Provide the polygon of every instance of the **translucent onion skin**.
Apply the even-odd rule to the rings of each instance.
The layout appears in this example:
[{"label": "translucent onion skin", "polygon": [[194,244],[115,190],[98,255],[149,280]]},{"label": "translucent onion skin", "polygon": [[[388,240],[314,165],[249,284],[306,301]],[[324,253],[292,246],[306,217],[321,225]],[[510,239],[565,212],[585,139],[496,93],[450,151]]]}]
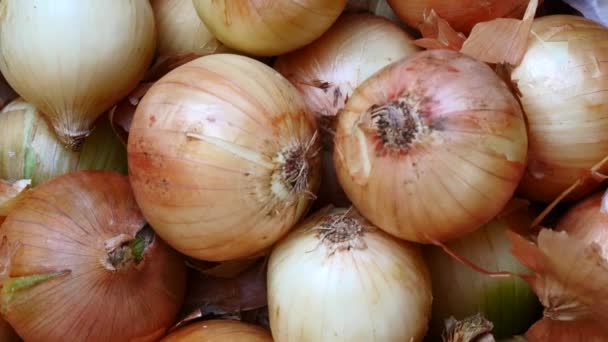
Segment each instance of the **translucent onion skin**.
[{"label": "translucent onion skin", "polygon": [[3,266],[8,267],[9,279],[4,279],[0,306],[3,315],[25,341],[157,341],[173,321],[181,305],[185,291],[186,279],[185,265],[181,257],[157,237],[141,246],[147,246],[140,252],[142,259],[138,262],[127,257],[136,255],[130,245],[123,245],[134,241],[138,233],[146,223],[135,202],[126,176],[107,171],[78,171],[52,179],[32,190],[21,206],[11,212],[2,226],[2,233],[11,248],[16,248],[16,254]]},{"label": "translucent onion skin", "polygon": [[132,90],[143,76],[153,57],[156,43],[154,16],[148,0],[67,0],[59,1],[43,0],[7,0],[0,3],[0,48],[3,52],[0,56],[0,70],[15,91],[47,116],[62,142],[72,149],[78,149],[83,140],[90,132],[91,126],[96,119]]},{"label": "translucent onion skin", "polygon": [[257,56],[273,56],[283,54],[305,46],[321,36],[336,20],[345,8],[348,0],[295,0],[249,1],[221,0],[217,1],[201,0],[192,0],[200,18],[218,39],[230,48]]},{"label": "translucent onion skin", "polygon": [[437,14],[444,19],[458,32],[469,33],[475,24],[501,17],[521,17],[525,11],[529,1],[527,0],[406,0],[386,0],[394,11],[405,23],[414,28],[418,27],[424,20],[425,15],[433,8]]},{"label": "translucent onion skin", "polygon": [[398,237],[415,242],[428,243],[456,238],[476,229],[496,216],[511,197],[524,171],[527,145],[526,128],[520,107],[506,85],[487,65],[459,53],[445,50],[427,50],[388,65],[359,86],[339,116],[335,144],[334,160],[339,181],[348,197],[364,216],[380,228]]},{"label": "translucent onion skin", "polygon": [[426,333],[431,311],[432,298],[430,276],[418,246],[394,238],[373,226],[354,210],[325,208],[310,217],[275,246],[270,256],[268,267],[268,304],[271,331],[275,342],[296,341],[421,341]]},{"label": "translucent onion skin", "polygon": [[[590,168],[608,155],[608,139],[605,133],[608,129],[608,29],[590,20],[578,16],[555,15],[538,18],[534,20],[526,54],[520,65],[513,70],[512,77],[522,95],[521,102],[527,117],[529,136],[529,164],[518,191],[519,195],[535,201],[550,202],[575,182]],[[573,200],[591,192],[599,183],[591,179],[571,193],[565,200]]]},{"label": "translucent onion skin", "polygon": [[95,123],[94,129],[79,151],[73,151],[65,148],[55,135],[52,128],[48,125],[42,114],[32,105],[19,98],[6,105],[0,112],[0,151],[4,151],[0,157],[0,178],[9,180],[30,179],[31,185],[35,186],[54,177],[78,170],[103,170],[114,171],[127,174],[127,156],[125,147],[116,136],[111,127],[107,116],[100,117]]},{"label": "translucent onion skin", "polygon": [[163,338],[160,342],[198,342],[202,341],[209,342],[272,342],[272,338],[269,332],[261,327],[239,321],[225,320],[208,320],[190,324],[173,332],[169,335]]},{"label": "translucent onion skin", "polygon": [[151,0],[150,2],[154,11],[158,37],[157,46],[157,51],[159,55],[177,55],[191,53],[201,55],[205,55],[217,52],[224,52],[228,49],[212,35],[198,16],[194,8],[192,0]]},{"label": "translucent onion skin", "polygon": [[142,99],[133,118],[128,145],[129,172],[136,198],[145,216],[161,237],[182,253],[203,260],[222,261],[252,256],[266,249],[287,232],[306,213],[319,186],[320,160],[318,152],[320,147],[315,120],[295,88],[275,70],[249,57],[227,54],[213,54],[196,59],[173,70],[154,84]]},{"label": "translucent onion skin", "polygon": [[[431,273],[434,297],[430,332],[435,333],[434,337],[439,338],[446,319],[453,316],[458,320],[479,313],[493,323],[492,334],[497,338],[505,338],[525,332],[529,326],[539,318],[540,304],[535,294],[524,280],[517,277],[495,278],[475,271],[455,260],[438,247],[429,246],[424,250],[426,261]],[[478,266],[490,271],[498,272],[529,273],[528,269],[521,264],[510,252],[510,244],[505,233],[510,227],[504,220],[496,218],[477,230],[447,244],[450,249]]]}]

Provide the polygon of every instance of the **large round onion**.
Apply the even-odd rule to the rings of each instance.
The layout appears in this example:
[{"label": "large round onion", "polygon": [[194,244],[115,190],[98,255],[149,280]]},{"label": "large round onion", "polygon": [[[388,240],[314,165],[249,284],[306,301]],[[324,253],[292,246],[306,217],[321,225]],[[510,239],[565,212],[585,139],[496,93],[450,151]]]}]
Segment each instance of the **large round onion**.
[{"label": "large round onion", "polygon": [[237,321],[227,320],[208,320],[190,324],[173,332],[169,335],[163,338],[160,342],[248,342],[272,342],[272,338],[269,332],[258,326],[253,325]]},{"label": "large round onion", "polygon": [[[529,164],[518,191],[523,196],[536,201],[550,202],[579,179],[589,169],[608,155],[608,67],[608,29],[588,19],[576,16],[556,15],[537,18],[533,23],[527,51],[520,65],[513,70],[512,77],[522,95],[521,102],[527,117],[529,133]],[[593,190],[598,184],[595,180],[590,180],[569,194],[567,200],[579,198]],[[608,166],[600,171],[608,172]]]},{"label": "large round onion", "polygon": [[126,176],[107,171],[79,171],[52,179],[32,190],[19,206],[11,212],[2,226],[3,243],[2,248],[3,279],[0,306],[3,315],[25,341],[155,341],[162,336],[174,319],[182,302],[185,290],[186,273],[183,260],[149,229],[135,202]]},{"label": "large round onion", "polygon": [[386,0],[394,11],[405,23],[416,29],[424,20],[425,16],[429,14],[430,10],[434,10],[437,14],[448,22],[452,28],[459,32],[468,33],[477,23],[487,21],[501,17],[520,17],[525,11],[529,0],[405,0]]},{"label": "large round onion", "polygon": [[319,144],[314,117],[310,114],[296,89],[275,70],[249,57],[227,54],[215,54],[202,57],[178,67],[159,80],[145,95],[137,108],[130,131],[128,150],[130,177],[137,200],[145,216],[158,233],[172,246],[187,255],[204,260],[219,261],[251,256],[270,246],[290,229],[307,210],[318,187],[320,169]]},{"label": "large round onion", "polygon": [[272,335],[276,342],[295,341],[299,342],[334,341],[421,341],[425,334],[430,317],[432,300],[430,277],[418,246],[396,239],[373,226],[354,210],[326,208],[309,218],[283,240],[276,245],[271,254],[268,266],[268,308]]},{"label": "large round onion", "polygon": [[131,91],[143,76],[153,57],[155,46],[155,28],[153,12],[148,0],[41,0],[3,0],[0,4],[0,70],[17,93],[46,115],[62,142],[74,149],[78,149],[84,138],[89,135],[92,124],[98,117]]},{"label": "large round onion", "polygon": [[176,55],[190,53],[194,53],[200,55],[205,55],[217,52],[224,52],[226,49],[209,31],[205,25],[198,16],[194,8],[192,0],[151,0],[150,2],[154,10],[157,31],[158,35],[157,50],[160,55]]},{"label": "large round onion", "polygon": [[117,171],[126,174],[127,170],[127,159],[125,147],[119,140],[113,131],[107,116],[100,117],[95,123],[95,128],[91,134],[85,141],[79,151],[73,151],[65,148],[55,135],[40,112],[32,105],[21,99],[16,99],[3,108],[0,112],[0,165],[0,178],[14,181],[22,179],[30,179],[32,187],[54,177],[73,171],[92,169]]},{"label": "large round onion", "polygon": [[347,195],[364,216],[377,226],[401,238],[424,243],[442,241],[458,237],[476,229],[494,217],[512,196],[524,170],[527,142],[524,119],[517,101],[506,85],[487,65],[459,53],[446,50],[428,50],[389,65],[364,82],[355,92],[338,118],[334,157],[338,178]]},{"label": "large round onion", "polygon": [[192,0],[200,18],[214,35],[228,47],[254,55],[263,56],[270,56],[283,54],[304,46],[319,38],[335,21],[345,8],[347,0],[276,0],[268,1],[214,0]]}]

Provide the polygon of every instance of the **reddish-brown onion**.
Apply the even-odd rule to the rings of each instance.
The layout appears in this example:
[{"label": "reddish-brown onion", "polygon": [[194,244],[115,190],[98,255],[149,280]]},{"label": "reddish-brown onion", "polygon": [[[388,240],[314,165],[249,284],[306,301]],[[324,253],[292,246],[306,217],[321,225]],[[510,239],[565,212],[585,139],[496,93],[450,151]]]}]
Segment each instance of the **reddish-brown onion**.
[{"label": "reddish-brown onion", "polygon": [[318,153],[320,144],[315,121],[295,88],[275,70],[251,58],[229,54],[215,54],[198,58],[171,71],[152,86],[138,105],[131,127],[128,144],[129,172],[136,199],[147,219],[161,237],[176,249],[194,258],[212,261],[222,261],[247,257],[258,254],[270,246],[290,229],[308,209],[319,184],[320,162]]},{"label": "reddish-brown onion", "polygon": [[272,338],[269,332],[261,327],[243,322],[230,320],[210,320],[190,324],[173,332],[161,340],[161,342],[200,342],[202,341],[209,342],[272,342]]},{"label": "reddish-brown onion", "polygon": [[529,0],[406,0],[387,0],[389,4],[397,15],[408,25],[415,28],[424,21],[424,16],[434,9],[440,17],[444,18],[458,32],[469,33],[475,24],[501,17],[519,17],[524,13]]},{"label": "reddish-brown onion", "polygon": [[527,141],[525,125],[521,109],[505,83],[485,64],[457,52],[445,50],[427,50],[387,66],[359,86],[338,118],[334,157],[338,178],[347,195],[364,216],[377,226],[403,239],[426,243],[456,238],[476,229],[498,214],[512,196],[525,168]]},{"label": "reddish-brown onion", "polygon": [[79,171],[55,178],[33,189],[15,210],[11,212],[2,226],[3,243],[2,248],[3,279],[0,308],[3,315],[25,341],[155,341],[162,336],[174,320],[184,297],[186,276],[183,260],[149,229],[133,197],[127,177],[110,171]]}]

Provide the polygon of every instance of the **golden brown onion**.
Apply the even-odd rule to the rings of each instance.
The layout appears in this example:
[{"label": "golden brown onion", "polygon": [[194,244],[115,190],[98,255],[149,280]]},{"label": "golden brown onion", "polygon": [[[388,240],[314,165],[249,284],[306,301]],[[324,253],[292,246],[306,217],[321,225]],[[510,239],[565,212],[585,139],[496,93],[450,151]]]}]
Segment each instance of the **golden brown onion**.
[{"label": "golden brown onion", "polygon": [[210,320],[193,323],[177,330],[162,339],[160,342],[199,342],[203,341],[208,342],[272,342],[272,338],[269,332],[258,326],[238,321],[226,320]]},{"label": "golden brown onion", "polygon": [[254,255],[269,247],[289,230],[307,210],[318,187],[320,170],[319,141],[314,118],[309,112],[296,89],[275,70],[251,58],[229,54],[213,54],[196,59],[171,71],[152,86],[138,105],[129,134],[128,153],[130,177],[137,200],[145,216],[161,237],[182,253],[202,260],[221,261]]},{"label": "golden brown onion", "polygon": [[334,157],[338,178],[348,197],[364,216],[380,228],[403,239],[425,243],[444,241],[461,236],[478,228],[497,215],[511,197],[523,173],[527,146],[525,124],[519,105],[507,86],[487,65],[459,53],[446,50],[428,50],[396,62],[382,69],[359,86],[338,118]]}]

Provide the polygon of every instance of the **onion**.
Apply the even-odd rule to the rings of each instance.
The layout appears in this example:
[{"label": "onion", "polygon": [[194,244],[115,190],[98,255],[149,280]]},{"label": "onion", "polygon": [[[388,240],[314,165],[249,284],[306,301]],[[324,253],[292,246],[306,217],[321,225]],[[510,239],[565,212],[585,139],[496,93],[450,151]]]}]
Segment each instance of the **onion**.
[{"label": "onion", "polygon": [[465,33],[469,33],[475,24],[502,17],[519,17],[524,13],[529,0],[410,0],[406,1],[400,0],[386,0],[394,11],[404,22],[414,28],[421,24],[430,10],[434,10],[438,15],[444,19],[457,31]]},{"label": "onion", "polygon": [[275,341],[421,341],[425,334],[430,316],[432,299],[430,277],[418,245],[398,240],[374,227],[354,210],[336,209],[327,207],[309,218],[275,246],[269,258],[268,271],[268,306],[271,331]]},{"label": "onion", "polygon": [[241,1],[221,0],[217,1],[201,0],[192,0],[200,18],[217,38],[230,48],[257,56],[271,56],[283,54],[304,46],[319,38],[324,32],[328,30],[345,8],[347,0],[303,0]]},{"label": "onion", "polygon": [[153,85],[139,103],[130,129],[128,147],[129,171],[136,198],[145,216],[160,236],[180,252],[195,258],[212,261],[222,261],[253,256],[269,247],[289,230],[307,210],[319,185],[320,159],[318,153],[320,146],[314,118],[308,111],[297,90],[278,73],[268,66],[248,57],[229,54],[213,54],[196,59],[171,71]]},{"label": "onion", "polygon": [[157,50],[160,55],[179,55],[189,53],[194,53],[200,55],[205,55],[217,52],[224,52],[226,49],[209,31],[205,25],[198,16],[193,6],[192,0],[151,0],[150,2],[154,10],[156,26],[158,34]]},{"label": "onion", "polygon": [[31,190],[20,206],[11,212],[2,226],[3,241],[2,250],[2,291],[0,295],[0,307],[2,314],[25,341],[155,341],[163,335],[176,316],[184,296],[186,275],[184,261],[149,229],[135,202],[126,176],[107,171],[79,171],[55,178]]},{"label": "onion", "polygon": [[227,320],[209,320],[195,323],[186,326],[175,331],[161,340],[161,342],[198,342],[202,341],[225,342],[239,341],[250,342],[272,342],[272,338],[268,332],[261,327],[250,324],[237,321]]},{"label": "onion", "polygon": [[[434,297],[430,332],[438,334],[444,325],[444,321],[452,316],[460,321],[479,312],[493,324],[492,334],[497,338],[504,338],[525,332],[530,325],[538,318],[538,301],[534,293],[523,279],[515,277],[491,277],[473,270],[455,260],[438,247],[429,246],[425,251],[425,257],[431,273]],[[481,228],[461,238],[446,244],[448,248],[480,267],[493,272],[509,271],[515,273],[521,273],[529,271],[510,253],[510,243],[505,233],[510,228],[506,220],[496,218]]]},{"label": "onion", "polygon": [[11,180],[30,179],[33,187],[56,176],[77,170],[95,169],[115,171],[127,174],[127,158],[125,148],[114,134],[107,116],[102,116],[96,121],[94,129],[79,151],[65,149],[45,120],[43,116],[35,107],[21,99],[16,99],[9,104],[0,111],[0,164],[0,178]]},{"label": "onion", "polygon": [[[289,80],[300,91],[309,109],[318,116],[336,116],[357,86],[381,68],[388,64],[420,50],[413,45],[411,36],[396,25],[383,18],[367,14],[344,15],[319,39],[303,48],[279,57],[274,67]],[[323,119],[319,122],[324,129],[322,133],[324,145],[323,154],[324,165],[321,181],[319,201],[314,204],[322,207],[328,204],[344,207],[350,203],[337,181],[333,164],[333,141],[332,121]]]},{"label": "onion", "polygon": [[0,69],[9,83],[19,95],[45,113],[61,141],[72,149],[78,149],[84,138],[90,134],[90,130],[95,119],[126,95],[135,87],[153,58],[155,46],[155,29],[153,12],[148,0],[67,0],[61,1],[7,0],[0,3]]},{"label": "onion", "polygon": [[[521,93],[521,102],[527,117],[529,134],[529,164],[518,191],[520,195],[535,201],[550,202],[580,178],[583,173],[608,155],[608,140],[605,133],[608,128],[608,44],[608,29],[587,19],[577,16],[556,15],[538,18],[534,21],[527,51],[521,64],[512,71],[512,80],[516,82]],[[568,195],[566,201],[579,198],[596,188],[599,183],[590,179]],[[607,172],[608,168],[604,167],[599,172]]]},{"label": "onion", "polygon": [[525,123],[517,101],[506,85],[487,65],[459,53],[446,50],[427,50],[387,66],[359,86],[340,115],[336,134],[334,159],[338,178],[347,195],[363,215],[380,228],[398,237],[412,241],[425,243],[449,240],[463,235],[478,228],[496,216],[512,196],[524,170],[527,145]]}]

